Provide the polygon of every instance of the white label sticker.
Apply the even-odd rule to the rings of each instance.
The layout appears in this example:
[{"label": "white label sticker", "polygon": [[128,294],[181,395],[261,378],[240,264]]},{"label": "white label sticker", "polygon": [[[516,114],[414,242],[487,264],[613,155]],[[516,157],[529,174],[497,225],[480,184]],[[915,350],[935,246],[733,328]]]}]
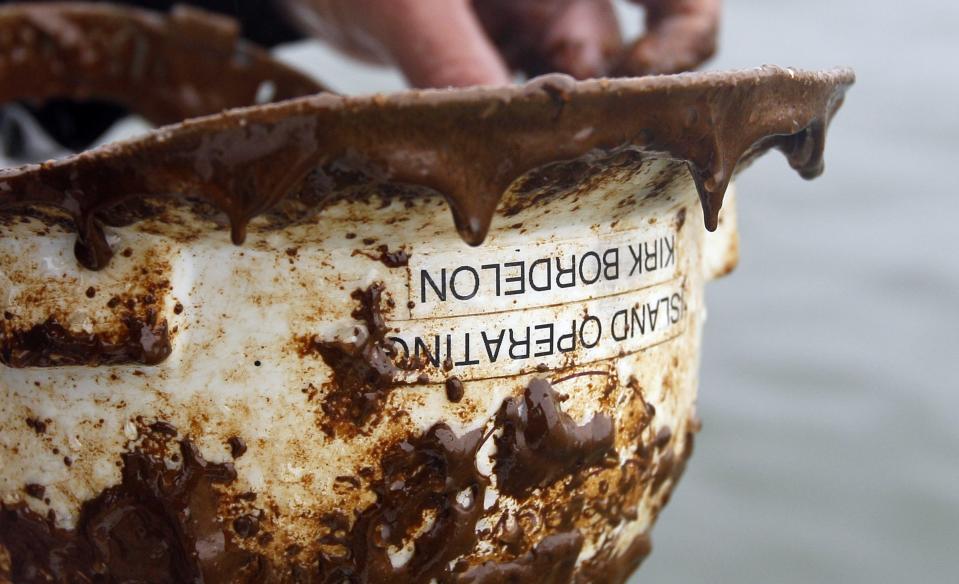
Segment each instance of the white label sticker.
[{"label": "white label sticker", "polygon": [[419,357],[440,370],[447,361],[453,366],[448,375],[456,375],[465,380],[515,375],[544,367],[551,369],[603,360],[635,352],[668,340],[682,333],[685,321],[685,290],[681,278],[661,285],[596,299],[517,311],[449,318],[394,322],[397,332],[391,337],[402,357]]},{"label": "white label sticker", "polygon": [[678,255],[676,231],[663,222],[644,229],[566,241],[548,241],[526,247],[460,249],[448,251],[418,251],[411,256],[408,268],[409,280],[409,319],[415,319],[486,315],[506,311],[522,310],[581,301],[619,294],[667,282],[675,277]]}]

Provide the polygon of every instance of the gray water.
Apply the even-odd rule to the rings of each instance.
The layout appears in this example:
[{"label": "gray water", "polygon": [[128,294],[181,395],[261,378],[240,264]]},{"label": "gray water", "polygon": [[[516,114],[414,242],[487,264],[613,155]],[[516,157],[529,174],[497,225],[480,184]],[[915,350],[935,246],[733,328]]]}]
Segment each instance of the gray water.
[{"label": "gray water", "polygon": [[732,68],[768,63],[812,68],[851,64],[859,76],[828,137],[826,175],[808,184],[791,175],[781,156],[769,155],[742,174],[738,184],[742,259],[734,275],[710,285],[699,406],[704,426],[688,471],[654,532],[654,553],[633,580],[644,583],[792,583],[959,582],[959,242],[959,190],[949,177],[959,166],[959,3],[939,1],[875,2],[728,0],[721,56],[711,67]]},{"label": "gray water", "polygon": [[[829,134],[826,175],[810,183],[799,180],[778,154],[769,154],[740,176],[738,187],[742,257],[738,271],[708,288],[709,318],[706,329],[699,407],[704,426],[688,471],[654,531],[654,551],[632,582],[637,583],[959,583],[959,381],[959,227],[959,190],[949,177],[959,166],[959,3],[942,1],[727,0],[721,54],[709,67],[715,69],[750,67],[766,63],[807,68],[852,65],[860,76]],[[340,60],[314,42],[283,50],[284,56],[318,75],[336,89],[356,93],[402,88],[398,75]],[[637,12],[624,10],[633,20],[628,29],[636,31]],[[112,134],[128,133],[135,123]]]}]

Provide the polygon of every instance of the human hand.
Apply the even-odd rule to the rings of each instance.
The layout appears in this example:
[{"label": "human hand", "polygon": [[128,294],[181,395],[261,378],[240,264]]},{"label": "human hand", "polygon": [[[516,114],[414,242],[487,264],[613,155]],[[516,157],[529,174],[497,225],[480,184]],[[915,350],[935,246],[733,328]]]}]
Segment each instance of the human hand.
[{"label": "human hand", "polygon": [[646,33],[629,47],[624,48],[611,0],[284,0],[298,23],[351,55],[370,61],[397,65],[415,87],[429,87],[509,84],[514,69],[533,75],[556,71],[583,78],[611,75],[637,75],[671,73],[691,69],[713,55],[718,28],[720,0],[631,0],[646,7]]},{"label": "human hand", "polygon": [[623,54],[620,60],[614,65],[613,74],[621,76],[635,76],[676,73],[692,69],[709,59],[715,52],[719,26],[721,0],[640,0],[635,2],[646,6],[646,33],[632,44]]}]

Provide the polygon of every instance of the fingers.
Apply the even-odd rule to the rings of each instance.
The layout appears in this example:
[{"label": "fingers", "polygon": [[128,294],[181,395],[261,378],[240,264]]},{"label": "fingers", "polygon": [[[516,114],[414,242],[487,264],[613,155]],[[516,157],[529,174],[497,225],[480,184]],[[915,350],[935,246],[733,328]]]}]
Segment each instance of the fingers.
[{"label": "fingers", "polygon": [[633,76],[676,73],[695,68],[714,54],[718,35],[720,14],[720,0],[632,0],[646,7],[647,32],[627,50],[615,69],[615,74]]},{"label": "fingers", "polygon": [[568,3],[564,10],[557,14],[548,28],[544,40],[543,50],[551,70],[563,72],[579,79],[606,76],[611,59],[620,52],[622,43],[618,23],[611,3],[606,0],[581,0]]},{"label": "fingers", "polygon": [[646,7],[647,33],[625,51],[621,50],[622,41],[611,0],[284,0],[300,25],[357,57],[398,65],[413,86],[430,87],[509,84],[509,67],[522,70],[531,76],[557,70],[581,79],[611,74],[633,76],[672,73],[693,69],[715,52],[721,0],[631,0]]},{"label": "fingers", "polygon": [[508,84],[511,79],[505,63],[485,33],[467,0],[289,0],[295,17],[306,23],[312,31],[355,55],[396,65],[402,70],[411,85],[418,87],[433,87]]},{"label": "fingers", "polygon": [[618,25],[610,0],[473,0],[473,6],[482,24],[502,53],[509,66],[532,76],[549,72],[563,72],[579,78],[596,77],[605,74],[609,61],[620,51],[621,41]]}]

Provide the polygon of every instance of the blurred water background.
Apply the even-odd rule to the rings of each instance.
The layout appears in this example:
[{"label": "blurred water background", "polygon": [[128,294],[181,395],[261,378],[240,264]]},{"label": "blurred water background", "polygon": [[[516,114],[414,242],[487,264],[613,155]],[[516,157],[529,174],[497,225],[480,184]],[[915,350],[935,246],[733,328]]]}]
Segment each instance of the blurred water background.
[{"label": "blurred water background", "polygon": [[742,174],[738,184],[742,258],[738,271],[708,288],[709,318],[706,326],[699,408],[704,424],[691,465],[654,533],[654,553],[633,581],[647,583],[959,583],[959,199],[949,174],[959,163],[959,3],[936,1],[727,0],[721,54],[710,68],[734,68],[769,63],[807,68],[852,65],[859,77],[829,135],[825,176],[808,184],[790,175],[781,156],[769,155]]},{"label": "blurred water background", "polygon": [[[826,175],[810,183],[799,180],[777,153],[767,155],[741,176],[738,185],[742,257],[732,276],[711,284],[698,409],[705,424],[687,473],[654,531],[654,551],[632,583],[959,583],[959,222],[959,190],[949,177],[959,164],[959,3],[942,1],[726,0],[720,53],[709,69],[745,68],[768,63],[809,69],[851,64],[860,76],[829,134]],[[404,83],[396,73],[347,61],[314,41],[280,49],[281,56],[313,73],[339,91],[354,93],[400,89]],[[637,9],[621,6],[626,31],[635,35],[641,18]],[[130,134],[144,127],[134,119],[117,126],[106,139]]]}]

